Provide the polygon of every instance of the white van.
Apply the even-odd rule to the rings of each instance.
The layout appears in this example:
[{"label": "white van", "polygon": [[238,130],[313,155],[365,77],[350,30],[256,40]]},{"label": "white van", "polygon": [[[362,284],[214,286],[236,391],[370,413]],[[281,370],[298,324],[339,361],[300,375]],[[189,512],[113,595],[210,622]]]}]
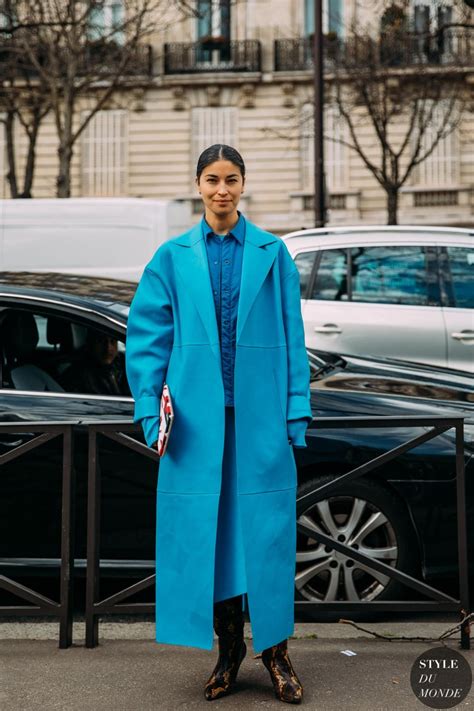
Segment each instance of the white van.
[{"label": "white van", "polygon": [[106,277],[138,281],[145,265],[162,242],[192,227],[191,203],[182,201],[143,199],[139,198],[71,198],[66,199],[18,199],[0,200],[0,271],[18,271],[59,272]]}]

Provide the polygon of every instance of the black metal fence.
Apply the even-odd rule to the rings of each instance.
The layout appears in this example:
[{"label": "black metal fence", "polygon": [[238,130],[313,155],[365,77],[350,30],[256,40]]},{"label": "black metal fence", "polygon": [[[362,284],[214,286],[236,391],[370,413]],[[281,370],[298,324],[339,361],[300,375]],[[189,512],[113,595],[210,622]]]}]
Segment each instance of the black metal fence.
[{"label": "black metal fence", "polygon": [[0,424],[0,438],[10,434],[26,433],[37,435],[32,439],[20,444],[0,456],[0,492],[1,490],[1,466],[40,447],[53,439],[62,437],[61,555],[60,578],[60,602],[51,599],[5,576],[0,575],[0,588],[5,590],[31,603],[30,605],[18,605],[0,606],[0,615],[18,616],[42,614],[59,618],[59,648],[68,648],[72,643],[74,547],[75,473],[73,465],[73,441],[72,430],[75,423],[32,423]]},{"label": "black metal fence", "polygon": [[[367,474],[416,447],[454,427],[455,433],[455,451],[459,596],[453,597],[391,566],[372,558],[342,542],[306,526],[298,519],[297,527],[299,532],[314,539],[332,549],[427,596],[430,600],[338,602],[296,601],[296,610],[321,609],[341,612],[356,611],[442,611],[457,612],[463,621],[470,613],[468,573],[463,417],[422,417],[382,417],[320,418],[314,421],[312,429],[383,428],[424,427],[426,431],[298,498],[296,507],[300,511],[335,491],[340,485]],[[99,641],[99,616],[104,614],[133,613],[152,613],[155,609],[154,603],[128,603],[126,599],[156,583],[154,574],[104,599],[100,600],[100,555],[101,475],[98,456],[99,437],[108,438],[151,459],[160,460],[157,453],[130,436],[139,432],[140,427],[127,421],[82,423],[88,430],[88,494],[87,535],[86,622],[86,647],[95,647]],[[72,423],[60,424],[23,423],[10,425],[0,424],[0,433],[37,432],[40,436],[0,457],[0,465],[22,455],[54,437],[63,435],[62,547],[61,576],[61,603],[48,599],[4,577],[0,577],[0,587],[36,603],[36,607],[0,607],[0,614],[34,614],[39,612],[60,617],[60,647],[64,648],[72,644],[72,600],[74,471],[72,464]],[[461,647],[470,649],[470,626],[468,621],[461,626]]]},{"label": "black metal fence", "polygon": [[[123,81],[128,77],[153,77],[153,53],[152,46],[147,44],[139,44],[133,47],[111,40],[98,39],[86,42],[78,58],[76,72],[78,76],[87,76],[97,78],[97,80],[106,80],[116,76],[118,67],[123,67],[121,74]],[[5,77],[35,78],[39,76],[38,67],[34,65],[21,49],[21,43],[16,42],[15,38],[0,36],[0,66]],[[35,49],[35,53],[38,65],[44,69],[48,67],[50,47],[38,43]],[[70,50],[66,48],[57,48],[57,66],[62,67],[67,66],[67,59],[64,53]]]},{"label": "black metal fence", "polygon": [[101,510],[101,479],[98,454],[98,436],[102,435],[149,458],[159,461],[158,453],[125,433],[138,433],[142,427],[130,423],[111,422],[90,424],[88,428],[89,445],[88,470],[87,549],[86,606],[85,614],[86,622],[86,647],[95,647],[98,643],[98,617],[104,613],[152,613],[156,606],[152,603],[123,603],[124,600],[154,584],[156,575],[152,575],[126,588],[103,600],[99,600],[100,570],[100,532]]},{"label": "black metal fence", "polygon": [[261,46],[259,40],[244,40],[234,41],[223,38],[212,38],[205,42],[185,43],[181,42],[164,44],[164,72],[167,74],[231,72],[261,72]]},{"label": "black metal fence", "polygon": [[[332,71],[337,68],[343,71],[352,69],[372,67],[405,68],[427,65],[432,67],[453,66],[459,67],[472,66],[474,62],[474,31],[468,28],[464,29],[451,28],[437,33],[414,33],[401,36],[391,33],[382,34],[377,37],[355,37],[344,40],[334,35],[327,35],[323,37],[324,66],[326,71]],[[314,65],[313,48],[313,39],[308,36],[294,39],[278,39],[274,41],[274,63],[276,71],[285,71],[312,70]]]},{"label": "black metal fence", "polygon": [[[354,417],[344,418],[320,418],[316,423],[316,428],[330,429],[404,427],[424,426],[430,429],[402,444],[355,468],[299,498],[296,505],[298,511],[320,500],[322,495],[329,496],[341,485],[369,473],[414,448],[453,428],[455,429],[455,450],[459,587],[459,598],[455,598],[382,562],[373,559],[345,543],[341,542],[298,521],[298,530],[339,553],[346,555],[348,559],[353,559],[380,573],[394,579],[427,596],[431,600],[401,601],[381,601],[359,602],[337,601],[326,602],[298,601],[295,604],[297,611],[324,605],[325,610],[343,612],[366,610],[375,611],[431,611],[458,612],[462,621],[470,612],[468,569],[464,458],[463,418],[429,417],[389,417],[379,418]],[[465,650],[470,648],[470,625],[468,620],[461,626],[461,645]]]}]

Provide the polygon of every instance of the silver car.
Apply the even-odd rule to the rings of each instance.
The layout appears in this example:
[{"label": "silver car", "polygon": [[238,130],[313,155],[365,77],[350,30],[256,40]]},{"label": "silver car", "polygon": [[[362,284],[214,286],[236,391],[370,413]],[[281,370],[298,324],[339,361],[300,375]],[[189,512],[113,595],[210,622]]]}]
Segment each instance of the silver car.
[{"label": "silver car", "polygon": [[289,233],[283,237],[300,273],[302,306],[307,346],[335,352],[362,355],[386,356],[474,372],[474,232],[466,229],[400,226],[353,227],[312,229]]}]

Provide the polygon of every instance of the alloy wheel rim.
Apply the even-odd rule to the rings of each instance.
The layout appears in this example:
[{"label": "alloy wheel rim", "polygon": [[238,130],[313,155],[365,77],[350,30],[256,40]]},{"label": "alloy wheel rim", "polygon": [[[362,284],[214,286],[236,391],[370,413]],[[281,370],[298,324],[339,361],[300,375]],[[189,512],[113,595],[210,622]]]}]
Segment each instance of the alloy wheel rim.
[{"label": "alloy wheel rim", "polygon": [[[388,576],[371,569],[367,566],[309,537],[298,532],[297,541],[295,587],[303,598],[312,601],[369,601],[378,597],[385,589],[392,579]],[[316,503],[306,510],[297,520],[308,528],[326,534],[375,560],[380,561],[395,567],[398,560],[399,552],[397,540],[393,526],[382,511],[375,505],[360,497],[344,496],[334,496]]]}]

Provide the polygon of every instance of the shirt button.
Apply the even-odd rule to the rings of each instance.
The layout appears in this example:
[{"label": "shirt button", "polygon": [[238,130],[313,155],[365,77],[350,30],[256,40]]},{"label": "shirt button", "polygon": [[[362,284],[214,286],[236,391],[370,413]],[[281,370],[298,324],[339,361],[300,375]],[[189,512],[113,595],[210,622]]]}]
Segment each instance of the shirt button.
[{"label": "shirt button", "polygon": [[215,262],[214,260],[214,264],[218,264],[218,263],[217,259]]},{"label": "shirt button", "polygon": [[217,294],[217,290],[214,290],[214,294]]}]

